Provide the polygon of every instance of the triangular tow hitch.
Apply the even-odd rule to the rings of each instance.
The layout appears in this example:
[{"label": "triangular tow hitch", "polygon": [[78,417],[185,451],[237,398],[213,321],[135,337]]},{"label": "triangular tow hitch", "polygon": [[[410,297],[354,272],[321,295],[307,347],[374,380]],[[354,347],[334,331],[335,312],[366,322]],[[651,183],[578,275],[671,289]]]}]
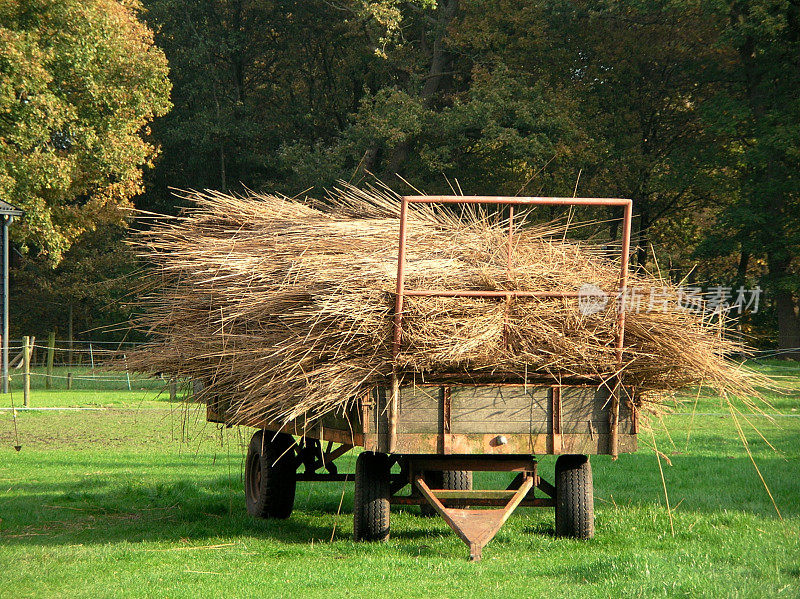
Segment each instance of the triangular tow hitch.
[{"label": "triangular tow hitch", "polygon": [[534,474],[525,474],[519,489],[512,491],[488,492],[494,495],[510,496],[508,503],[502,509],[458,509],[445,507],[440,498],[467,500],[471,497],[485,496],[487,492],[473,491],[432,490],[426,484],[420,472],[415,478],[415,485],[430,504],[444,519],[453,530],[470,547],[470,561],[481,561],[482,549],[496,534],[534,485]]}]

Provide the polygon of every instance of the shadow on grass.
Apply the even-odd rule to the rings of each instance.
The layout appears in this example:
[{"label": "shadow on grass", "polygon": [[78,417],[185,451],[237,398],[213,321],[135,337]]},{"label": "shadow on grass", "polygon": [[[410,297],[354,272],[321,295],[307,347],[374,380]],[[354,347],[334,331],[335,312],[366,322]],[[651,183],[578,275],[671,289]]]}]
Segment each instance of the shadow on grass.
[{"label": "shadow on grass", "polygon": [[[344,488],[341,483],[307,483],[299,484],[294,515],[288,520],[253,520],[246,512],[237,467],[232,467],[233,476],[188,478],[184,471],[181,479],[170,482],[148,482],[146,475],[131,480],[131,472],[145,473],[153,462],[111,458],[92,462],[90,469],[103,469],[83,479],[66,481],[29,480],[13,484],[13,495],[2,502],[0,538],[4,544],[29,545],[105,544],[124,541],[202,544],[209,539],[256,536],[287,544],[304,544],[317,539],[329,540],[336,521],[335,539],[348,539],[351,530],[352,485],[346,486],[341,511],[337,512]],[[770,503],[747,458],[697,458],[687,457],[666,471],[673,506],[682,499],[681,510],[721,514],[726,510],[775,517]],[[662,502],[660,476],[651,463],[653,455],[627,456],[617,464],[605,463],[595,465],[595,485],[599,480],[597,508],[603,510],[633,506],[657,506]],[[799,514],[795,482],[798,477],[798,465],[776,457],[762,462],[762,469],[772,484],[772,490],[785,517]],[[414,525],[393,529],[392,537],[409,542],[442,533],[438,523],[434,534],[429,520],[417,517],[415,508],[392,511],[402,520],[414,515]],[[554,528],[549,518],[526,527],[526,532],[551,538]],[[476,486],[489,487],[503,481],[497,475],[476,476]],[[66,458],[50,459],[45,474],[73,462]],[[187,463],[178,460],[158,463],[158,468],[185,468]],[[412,554],[421,549],[410,547]],[[606,499],[613,494],[613,504]]]},{"label": "shadow on grass", "polygon": [[[352,485],[347,485],[340,514],[336,517],[343,490],[342,483],[301,483],[298,488],[295,514],[287,521],[261,521],[250,518],[246,511],[240,478],[241,455],[226,456],[228,449],[179,452],[173,441],[153,440],[153,452],[100,447],[89,441],[74,449],[47,442],[42,450],[0,451],[0,461],[10,466],[11,477],[0,471],[3,487],[0,491],[0,543],[28,545],[157,541],[202,544],[205,539],[244,536],[266,537],[287,544],[307,543],[312,539],[329,539],[336,521],[335,539],[346,539],[352,529]],[[776,518],[773,506],[737,436],[715,431],[713,435],[699,429],[693,436],[689,454],[674,453],[665,442],[658,447],[671,457],[673,465],[663,467],[671,502],[678,510],[720,515],[726,511]],[[592,456],[597,510],[601,512],[632,506],[658,506],[663,504],[662,484],[654,453],[644,448],[637,454],[622,455],[615,463],[606,456]],[[768,439],[787,454],[788,460],[771,451],[759,438],[752,441],[751,450],[785,518],[800,515],[796,481],[800,479],[797,430],[771,430]],[[412,525],[393,529],[392,536],[403,541],[429,537],[434,527],[419,517]],[[147,419],[129,426],[129,422],[112,414],[120,444],[150,428]],[[82,418],[80,428],[71,433],[80,442],[84,434],[109,437],[103,419]],[[477,488],[503,488],[511,478],[509,474],[479,473],[475,478]],[[538,535],[553,535],[551,518],[533,524],[529,531]],[[59,416],[57,421],[38,423],[44,434],[64,427],[68,416]],[[542,459],[540,473],[552,483],[553,456]],[[393,510],[400,520],[419,513],[415,509]],[[352,455],[339,470],[352,472]],[[678,449],[684,445],[676,438]]]}]

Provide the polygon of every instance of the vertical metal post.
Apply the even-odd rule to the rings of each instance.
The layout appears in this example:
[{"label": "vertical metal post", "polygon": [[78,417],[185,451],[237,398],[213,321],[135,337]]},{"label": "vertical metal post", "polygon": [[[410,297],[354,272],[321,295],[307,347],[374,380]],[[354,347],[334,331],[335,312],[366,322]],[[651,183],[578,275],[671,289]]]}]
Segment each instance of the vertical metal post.
[{"label": "vertical metal post", "polygon": [[619,286],[619,293],[617,323],[616,346],[616,358],[620,367],[622,364],[622,357],[624,341],[625,309],[629,260],[632,213],[632,202],[628,201],[624,208],[623,226],[622,235],[622,247]]},{"label": "vertical metal post", "polygon": [[552,454],[561,454],[562,450],[562,411],[561,390],[561,386],[553,386],[551,389],[551,408],[552,448]]},{"label": "vertical metal post", "polygon": [[402,336],[401,332],[402,328],[402,315],[404,300],[404,294],[406,250],[407,218],[408,200],[404,196],[401,201],[399,240],[398,261],[396,287],[396,295],[394,321],[393,350],[393,356],[396,360],[400,352]]},{"label": "vertical metal post", "polygon": [[393,453],[396,449],[398,410],[400,387],[400,373],[396,361],[400,354],[402,338],[402,315],[404,304],[404,297],[407,221],[408,201],[404,196],[401,201],[398,259],[393,339],[393,358],[395,362],[392,377],[392,386],[389,410],[389,433],[388,452]]},{"label": "vertical metal post", "polygon": [[46,364],[46,389],[51,389],[52,385],[53,370],[54,364],[55,338],[55,332],[50,332],[48,336],[48,340]]},{"label": "vertical metal post", "polygon": [[3,302],[2,310],[3,318],[2,343],[2,391],[4,394],[9,392],[8,385],[8,371],[9,357],[8,353],[9,339],[9,227],[12,217],[6,216],[3,219],[2,237],[3,257],[2,270],[3,268],[3,282],[2,286]]},{"label": "vertical metal post", "polygon": [[512,264],[513,235],[514,211],[514,206],[509,204],[509,230],[508,234],[507,255],[507,275],[510,279],[510,272]]},{"label": "vertical metal post", "polygon": [[[511,274],[513,243],[514,205],[509,205],[509,226],[507,248],[507,279],[509,284],[511,280]],[[509,332],[508,319],[511,301],[511,294],[507,294],[505,300],[503,327],[503,348],[507,350]]]},{"label": "vertical metal post", "polygon": [[30,382],[30,337],[24,335],[22,348],[23,354],[23,399],[24,407],[29,408]]},{"label": "vertical metal post", "polygon": [[389,428],[388,453],[393,453],[396,451],[397,439],[397,431],[399,404],[400,378],[396,371],[392,376],[392,385],[389,409]]},{"label": "vertical metal post", "polygon": [[620,271],[616,340],[616,357],[618,372],[610,400],[609,421],[609,437],[610,453],[613,459],[617,458],[619,449],[618,442],[619,414],[620,396],[623,391],[623,384],[621,372],[623,365],[624,334],[628,270],[632,213],[632,203],[629,199],[624,208],[622,238],[622,247]]},{"label": "vertical metal post", "polygon": [[442,432],[441,453],[446,454],[450,454],[451,452],[452,441],[451,432],[451,416],[452,392],[450,386],[444,386],[441,391],[442,395]]}]

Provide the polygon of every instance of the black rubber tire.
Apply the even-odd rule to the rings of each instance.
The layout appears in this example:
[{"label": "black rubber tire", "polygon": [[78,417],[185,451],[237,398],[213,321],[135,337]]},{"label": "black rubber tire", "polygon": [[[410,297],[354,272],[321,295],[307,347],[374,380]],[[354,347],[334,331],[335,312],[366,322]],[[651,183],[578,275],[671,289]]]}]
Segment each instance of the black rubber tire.
[{"label": "black rubber tire", "polygon": [[591,539],[594,535],[594,516],[593,485],[591,467],[588,456],[584,455],[561,455],[557,460],[555,467],[555,482],[556,494],[555,521],[556,535],[560,537],[569,537],[579,539]]},{"label": "black rubber tire", "polygon": [[[473,486],[473,475],[472,471],[426,471],[424,475],[424,479],[427,485],[432,489],[465,490],[472,490]],[[426,503],[421,505],[421,515],[424,517],[433,517],[439,515],[430,504]]]},{"label": "black rubber tire", "polygon": [[295,442],[289,434],[266,432],[259,430],[253,436],[249,444],[245,466],[245,491],[247,510],[253,517],[286,519],[292,514],[296,488],[296,466],[294,460],[294,453],[290,449]]},{"label": "black rubber tire", "polygon": [[384,542],[389,539],[390,527],[390,472],[391,468],[389,457],[384,453],[363,452],[358,456],[356,464],[354,498],[354,541]]}]

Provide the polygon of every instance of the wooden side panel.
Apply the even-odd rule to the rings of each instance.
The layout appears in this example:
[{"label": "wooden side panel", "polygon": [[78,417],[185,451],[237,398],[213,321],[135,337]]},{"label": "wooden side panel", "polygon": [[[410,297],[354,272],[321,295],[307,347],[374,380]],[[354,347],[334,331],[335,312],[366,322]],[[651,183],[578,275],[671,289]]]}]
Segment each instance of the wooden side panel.
[{"label": "wooden side panel", "polygon": [[[553,392],[551,388],[516,385],[492,386],[450,386],[450,432],[446,435],[444,423],[446,396],[441,386],[406,387],[401,390],[396,449],[398,453],[421,454],[507,454],[512,453],[542,455],[555,452],[594,454],[609,453],[609,391],[602,387],[561,387],[561,447],[555,451],[552,420]],[[387,452],[389,447],[389,390],[378,387],[360,406],[355,406],[346,414],[332,413],[307,428],[301,419],[284,425],[257,419],[240,424],[361,446],[368,450]],[[619,451],[625,453],[637,450],[636,429],[628,399],[625,395],[620,402]],[[207,419],[216,422],[227,422],[226,414],[208,405]]]},{"label": "wooden side panel", "polygon": [[322,427],[337,429],[347,431],[351,430],[355,432],[361,432],[361,428],[360,415],[358,409],[351,409],[348,413],[336,412],[326,414],[321,420]]},{"label": "wooden side panel", "polygon": [[[526,452],[544,454],[553,452],[553,388],[517,385],[477,386],[454,386],[450,387],[450,434],[445,434],[444,418],[446,413],[444,388],[439,386],[411,386],[402,388],[399,400],[398,437],[398,452],[421,453],[491,453]],[[561,386],[561,415],[562,453],[606,453],[608,449],[610,391],[602,386]],[[375,404],[372,414],[374,425],[370,432],[378,432],[371,447],[378,451],[388,451],[388,394],[384,389],[373,393]],[[631,411],[624,397],[620,404],[620,435],[626,435],[621,452],[635,451],[636,441]],[[506,446],[500,445],[495,440],[500,434],[507,438]]]},{"label": "wooden side panel", "polygon": [[[546,455],[551,453],[550,435],[510,434],[505,435],[507,443],[502,445],[497,444],[495,434],[461,434],[452,436],[451,454],[462,454],[507,455],[511,454],[532,455]],[[589,435],[570,434],[562,436],[564,454],[607,454],[608,435]],[[441,454],[437,434],[398,434],[397,443],[397,453],[416,454]],[[629,453],[636,451],[637,443],[636,435],[620,434],[619,439],[619,453]],[[378,444],[383,445],[382,438]]]},{"label": "wooden side panel", "polygon": [[442,395],[442,388],[437,386],[412,386],[401,388],[399,403],[398,433],[441,433],[443,424]]},{"label": "wooden side panel", "polygon": [[510,434],[548,433],[550,413],[549,388],[541,387],[505,386],[487,387],[474,387],[453,387],[451,394],[451,430],[453,434],[475,434],[479,433]]},{"label": "wooden side panel", "polygon": [[381,435],[388,435],[389,429],[389,416],[390,390],[382,387],[374,390],[373,395],[374,405],[370,430],[374,433]]},{"label": "wooden side panel", "polygon": [[[597,388],[587,387],[562,387],[562,404],[563,408],[562,427],[564,433],[594,434],[592,433],[609,434],[610,390],[603,385]],[[620,402],[619,423],[619,434],[630,434],[634,433],[631,411],[625,400],[628,395],[623,395]]]}]

